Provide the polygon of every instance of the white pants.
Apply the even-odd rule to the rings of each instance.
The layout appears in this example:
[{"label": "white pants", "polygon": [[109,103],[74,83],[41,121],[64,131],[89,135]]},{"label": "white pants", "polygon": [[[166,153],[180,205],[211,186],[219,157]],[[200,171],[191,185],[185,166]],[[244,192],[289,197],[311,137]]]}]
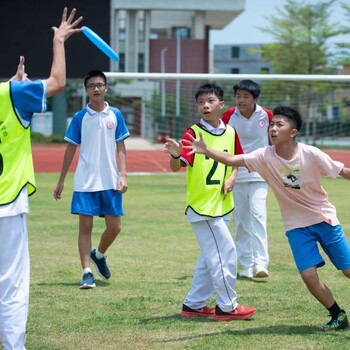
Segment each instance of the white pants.
[{"label": "white pants", "polygon": [[234,213],[235,229],[235,240],[237,251],[237,256],[243,270],[251,268],[255,265],[260,265],[267,268],[269,263],[267,231],[266,229],[267,215],[266,203],[268,191],[268,187],[267,183],[261,181],[259,182],[254,182],[236,183],[233,190],[235,205]]},{"label": "white pants", "polygon": [[27,227],[25,214],[21,214],[16,216],[0,218],[0,337],[5,350],[25,350],[26,326],[28,312],[29,292],[29,257]]},{"label": "white pants", "polygon": [[235,246],[233,239],[228,227],[228,222],[221,218],[216,218],[212,220],[201,221],[192,223],[192,227],[199,243],[201,250],[200,255],[196,264],[191,288],[186,297],[184,304],[193,309],[198,309],[204,307],[207,300],[216,292],[216,303],[224,312],[232,311],[237,307],[235,287],[237,274],[237,258]]}]

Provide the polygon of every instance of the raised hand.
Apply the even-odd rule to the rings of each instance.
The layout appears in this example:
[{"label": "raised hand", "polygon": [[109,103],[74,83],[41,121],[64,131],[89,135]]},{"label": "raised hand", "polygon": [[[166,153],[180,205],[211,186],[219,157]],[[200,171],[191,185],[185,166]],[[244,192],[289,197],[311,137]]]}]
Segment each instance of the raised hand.
[{"label": "raised hand", "polygon": [[199,135],[199,139],[198,140],[193,137],[190,133],[186,133],[186,134],[190,139],[191,140],[184,139],[181,141],[182,145],[183,148],[187,149],[191,149],[191,151],[187,154],[195,154],[193,153],[205,154],[207,150],[207,146],[204,141],[202,133],[200,131]]},{"label": "raised hand", "polygon": [[173,139],[168,139],[168,140],[165,144],[165,152],[170,154],[173,158],[179,158],[181,154],[182,150],[182,146],[181,142],[178,142]]},{"label": "raised hand", "polygon": [[83,17],[81,16],[73,22],[74,17],[76,13],[76,9],[74,8],[71,12],[67,20],[67,13],[68,11],[66,7],[65,7],[63,11],[61,23],[59,27],[58,28],[54,26],[53,25],[52,29],[54,32],[54,38],[60,40],[64,41],[70,37],[71,35],[76,33],[81,32],[81,28],[76,28],[78,24],[82,21]]}]

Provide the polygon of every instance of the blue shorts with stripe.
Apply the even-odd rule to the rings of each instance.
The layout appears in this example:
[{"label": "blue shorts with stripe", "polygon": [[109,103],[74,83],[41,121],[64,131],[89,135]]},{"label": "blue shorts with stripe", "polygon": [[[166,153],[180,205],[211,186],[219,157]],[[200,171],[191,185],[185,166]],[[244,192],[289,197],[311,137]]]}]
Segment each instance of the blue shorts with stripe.
[{"label": "blue shorts with stripe", "polygon": [[286,233],[299,273],[313,266],[319,267],[323,266],[325,262],[319,251],[318,242],[335,267],[339,270],[343,270],[350,269],[350,245],[341,225],[333,226],[325,222],[323,222],[306,227],[293,229],[286,232]]},{"label": "blue shorts with stripe", "polygon": [[71,214],[80,214],[90,216],[97,216],[104,217],[105,215],[118,216],[123,216],[122,199],[122,193],[118,191],[114,190],[103,190],[105,191],[87,192],[78,192],[74,191],[71,204]]}]

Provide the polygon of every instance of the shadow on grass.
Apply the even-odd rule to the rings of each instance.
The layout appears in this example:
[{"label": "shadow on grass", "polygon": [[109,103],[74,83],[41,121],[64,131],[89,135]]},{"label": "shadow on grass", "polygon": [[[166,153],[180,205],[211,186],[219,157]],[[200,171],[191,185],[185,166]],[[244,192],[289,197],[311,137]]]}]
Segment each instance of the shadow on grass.
[{"label": "shadow on grass", "polygon": [[[79,282],[64,282],[46,283],[42,282],[40,283],[32,283],[32,285],[43,286],[68,286],[79,287]],[[110,286],[110,283],[106,281],[100,280],[95,280],[95,282],[96,286],[101,287],[106,287]]]},{"label": "shadow on grass", "polygon": [[278,326],[258,327],[235,330],[227,330],[220,332],[212,332],[195,335],[181,337],[177,337],[172,339],[168,339],[160,341],[161,343],[182,342],[209,337],[215,336],[226,335],[234,335],[238,336],[247,335],[266,335],[270,334],[279,335],[308,335],[317,334],[326,336],[339,337],[346,339],[350,339],[350,334],[346,331],[331,331],[327,332],[323,331],[318,327],[314,326],[305,326],[283,325]]}]

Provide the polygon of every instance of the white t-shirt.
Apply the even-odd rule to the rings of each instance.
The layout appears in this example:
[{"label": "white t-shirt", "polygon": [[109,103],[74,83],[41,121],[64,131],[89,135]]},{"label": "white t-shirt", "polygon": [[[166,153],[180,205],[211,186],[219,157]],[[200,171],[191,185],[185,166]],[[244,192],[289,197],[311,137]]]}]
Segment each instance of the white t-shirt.
[{"label": "white t-shirt", "polygon": [[73,118],[66,133],[65,140],[76,145],[80,145],[80,151],[78,163],[74,178],[74,191],[85,192],[93,192],[112,189],[118,190],[118,183],[119,173],[116,160],[116,143],[124,140],[131,135],[126,126],[124,118],[121,112],[117,108],[111,107],[105,102],[106,107],[103,111],[97,112],[91,109],[89,105],[84,109],[76,113]]},{"label": "white t-shirt", "polygon": [[328,200],[328,195],[322,187],[320,183],[320,177],[325,176],[336,177],[344,167],[343,163],[331,159],[328,155],[317,148],[309,145],[298,143],[298,148],[296,156],[290,160],[286,160],[278,156],[275,150],[275,146],[269,146],[244,155],[245,163],[249,170],[258,172],[266,181],[272,189],[277,199],[279,204],[284,225],[286,230],[313,225],[324,221],[334,226],[339,224],[336,214],[336,209]]},{"label": "white t-shirt", "polygon": [[[268,128],[272,117],[272,112],[266,109],[263,109],[260,105],[256,104],[255,109],[250,118],[247,118],[242,115],[237,107],[231,108],[222,115],[222,120],[234,128],[238,134],[241,144],[245,154],[252,152],[259,148],[269,146]],[[249,172],[245,167],[239,167],[237,172],[236,183],[256,181],[264,181],[257,172]]]}]

